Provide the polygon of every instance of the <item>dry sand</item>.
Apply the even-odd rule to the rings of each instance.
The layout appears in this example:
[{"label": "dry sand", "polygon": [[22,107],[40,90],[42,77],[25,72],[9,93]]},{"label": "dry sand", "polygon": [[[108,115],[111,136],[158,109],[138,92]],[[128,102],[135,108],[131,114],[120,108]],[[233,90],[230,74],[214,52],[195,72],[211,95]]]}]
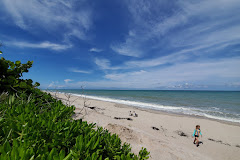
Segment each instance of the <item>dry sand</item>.
[{"label": "dry sand", "polygon": [[[238,124],[222,122],[204,118],[189,116],[172,114],[161,112],[141,109],[133,107],[115,103],[89,99],[86,102],[87,106],[83,110],[84,99],[72,95],[70,99],[76,108],[74,118],[77,119],[82,118],[90,123],[96,123],[97,126],[101,126],[113,133],[117,133],[124,143],[125,142],[130,143],[132,147],[132,151],[137,154],[140,149],[144,146],[150,153],[150,159],[157,160],[166,160],[170,159],[173,160],[177,159],[190,160],[206,160],[210,159],[223,160],[240,160],[240,125]],[[199,139],[204,142],[197,148],[193,143],[192,135],[196,124],[200,124],[203,137]],[[56,96],[64,101],[68,98],[63,94],[59,94]],[[129,111],[135,111],[138,115],[138,117],[129,116]],[[116,119],[113,117],[130,118],[133,120],[121,119]],[[151,127],[157,127],[154,129]],[[182,136],[184,134],[187,136]]]}]

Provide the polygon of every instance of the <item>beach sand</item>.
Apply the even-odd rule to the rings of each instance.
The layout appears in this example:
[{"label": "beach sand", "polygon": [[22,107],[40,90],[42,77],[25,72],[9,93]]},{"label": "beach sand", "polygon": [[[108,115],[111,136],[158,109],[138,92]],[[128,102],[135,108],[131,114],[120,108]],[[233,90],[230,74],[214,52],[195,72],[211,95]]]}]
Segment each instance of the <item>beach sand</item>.
[{"label": "beach sand", "polygon": [[[101,126],[107,129],[112,133],[117,133],[123,142],[131,143],[132,151],[137,154],[139,150],[143,147],[150,151],[150,159],[157,160],[173,160],[177,159],[190,160],[206,160],[210,159],[223,160],[240,160],[240,125],[236,123],[231,123],[218,121],[204,118],[184,115],[179,115],[156,111],[141,109],[125,105],[115,103],[83,98],[71,95],[70,101],[76,108],[74,118],[77,119],[81,118],[91,123],[96,123],[97,126]],[[200,140],[204,143],[197,147],[193,143],[193,139],[191,136],[197,124],[201,125],[201,129],[203,136]],[[66,103],[67,97],[63,94],[57,93],[57,97]],[[129,111],[135,111],[138,115],[138,117],[129,116]],[[121,119],[116,119],[113,117],[122,118],[130,118],[133,120]],[[86,105],[84,108],[84,101]]]}]

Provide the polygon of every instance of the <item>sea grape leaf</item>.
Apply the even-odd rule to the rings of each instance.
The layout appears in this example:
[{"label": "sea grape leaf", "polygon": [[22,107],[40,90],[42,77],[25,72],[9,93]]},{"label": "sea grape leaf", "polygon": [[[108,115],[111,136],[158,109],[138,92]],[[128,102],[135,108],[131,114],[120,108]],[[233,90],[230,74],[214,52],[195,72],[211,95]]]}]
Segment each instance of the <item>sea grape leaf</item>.
[{"label": "sea grape leaf", "polygon": [[63,150],[61,150],[59,154],[59,158],[62,159],[64,159],[65,155],[65,151]]},{"label": "sea grape leaf", "polygon": [[19,66],[21,63],[21,61],[16,61],[15,64]]},{"label": "sea grape leaf", "polygon": [[26,88],[27,86],[26,82],[20,82],[20,83],[19,87],[22,88]]},{"label": "sea grape leaf", "polygon": [[70,160],[72,157],[72,153],[70,153],[62,160]]}]

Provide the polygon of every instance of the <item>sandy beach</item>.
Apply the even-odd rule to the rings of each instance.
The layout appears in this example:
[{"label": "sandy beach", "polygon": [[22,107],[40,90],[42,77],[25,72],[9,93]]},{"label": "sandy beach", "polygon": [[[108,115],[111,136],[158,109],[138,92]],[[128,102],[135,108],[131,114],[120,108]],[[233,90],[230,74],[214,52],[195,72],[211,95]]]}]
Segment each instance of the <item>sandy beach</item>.
[{"label": "sandy beach", "polygon": [[[177,159],[190,160],[206,160],[210,159],[223,160],[236,160],[240,159],[240,125],[236,123],[223,122],[199,117],[173,114],[157,111],[147,110],[110,102],[91,99],[84,99],[84,98],[71,95],[69,100],[76,108],[74,118],[77,119],[81,118],[91,123],[96,123],[97,126],[101,126],[113,133],[117,133],[123,141],[131,144],[133,153],[137,153],[144,146],[150,153],[150,159],[157,160],[173,160]],[[200,140],[204,143],[197,147],[193,143],[193,139],[191,136],[197,124],[201,125],[201,129],[203,136]],[[52,93],[52,95],[56,96],[64,102],[68,99],[66,95],[60,93],[56,94]],[[138,115],[138,117],[129,116],[129,111],[135,111]]]}]

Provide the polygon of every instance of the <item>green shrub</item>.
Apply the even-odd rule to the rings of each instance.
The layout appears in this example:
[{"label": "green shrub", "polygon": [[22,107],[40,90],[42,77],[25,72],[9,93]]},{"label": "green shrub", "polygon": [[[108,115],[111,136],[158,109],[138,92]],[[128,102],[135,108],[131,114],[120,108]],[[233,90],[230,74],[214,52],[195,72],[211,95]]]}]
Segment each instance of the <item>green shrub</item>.
[{"label": "green shrub", "polygon": [[51,95],[41,91],[32,84],[32,80],[28,80],[20,79],[22,73],[27,71],[31,67],[32,63],[22,64],[18,61],[14,63],[1,58],[0,68],[4,70],[0,77],[1,88],[0,99],[0,160],[23,160],[27,159],[46,160],[44,159],[54,160],[87,159],[91,160],[100,159],[115,159],[119,160],[142,159],[148,159],[149,152],[145,149],[140,150],[139,155],[132,154],[130,144],[122,144],[120,139],[117,134],[112,134],[100,127],[96,128],[95,124],[89,124],[85,121],[72,119],[75,110],[74,106],[66,106],[61,101],[54,99]]},{"label": "green shrub", "polygon": [[35,87],[39,86],[40,85],[37,81],[33,86],[33,81],[30,79],[21,79],[22,75],[24,72],[28,72],[30,67],[32,67],[33,61],[29,61],[25,64],[23,64],[19,61],[14,62],[7,60],[6,60],[2,57],[0,60],[0,72],[1,70],[0,79],[0,93],[4,92],[8,92],[13,93],[19,91],[25,91],[29,92]]},{"label": "green shrub", "polygon": [[[96,125],[92,124],[87,124],[87,122],[80,120],[74,120],[71,118],[74,113],[74,106],[68,107],[61,102],[54,99],[48,94],[42,93],[41,97],[35,98],[37,97],[18,98],[13,95],[9,96],[6,100],[1,103],[0,114],[0,159],[58,159],[68,158],[71,159],[107,159],[105,158],[114,159],[147,159],[149,153],[144,149],[140,151],[138,156],[134,155],[131,151],[130,145],[126,144],[121,145],[121,139],[115,134],[111,135],[108,131],[101,128],[94,129]],[[48,103],[46,103],[45,98],[48,98]],[[19,97],[27,97],[24,94]]]}]

